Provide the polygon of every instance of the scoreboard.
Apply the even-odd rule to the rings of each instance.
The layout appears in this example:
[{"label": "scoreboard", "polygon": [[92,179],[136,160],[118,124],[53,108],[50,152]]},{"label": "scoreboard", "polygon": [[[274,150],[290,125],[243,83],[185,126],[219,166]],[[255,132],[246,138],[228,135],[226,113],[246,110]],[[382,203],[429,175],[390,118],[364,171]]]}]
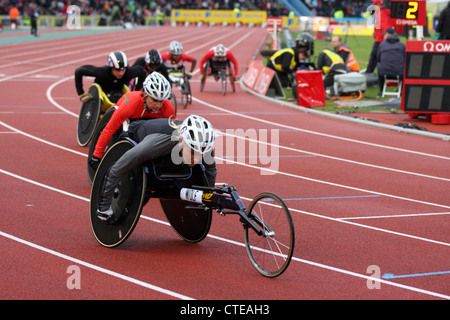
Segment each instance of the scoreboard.
[{"label": "scoreboard", "polygon": [[402,0],[391,0],[390,11],[391,9],[391,21],[393,25],[402,26],[425,26],[427,21],[426,20],[426,0],[416,0],[412,1]]},{"label": "scoreboard", "polygon": [[450,40],[408,40],[406,43],[406,52],[405,67],[401,108],[411,116],[416,116],[420,114],[441,114],[450,115]]}]

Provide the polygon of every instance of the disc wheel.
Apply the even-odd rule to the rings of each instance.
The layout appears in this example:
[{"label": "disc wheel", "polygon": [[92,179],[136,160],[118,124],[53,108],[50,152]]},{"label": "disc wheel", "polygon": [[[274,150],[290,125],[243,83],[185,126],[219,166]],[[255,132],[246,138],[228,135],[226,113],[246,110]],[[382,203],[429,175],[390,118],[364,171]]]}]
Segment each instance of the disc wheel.
[{"label": "disc wheel", "polygon": [[232,68],[231,67],[229,63],[227,67],[229,71],[230,72],[228,72],[230,80],[230,82],[233,94],[235,91],[235,81],[234,79],[235,75]]},{"label": "disc wheel", "polygon": [[[115,111],[118,108],[114,106],[107,110],[97,125],[91,140],[91,143],[89,147],[88,158],[88,163],[87,167],[88,173],[88,177],[91,184],[95,176],[95,172],[89,165],[89,161],[92,157],[94,153],[96,145],[101,134],[104,129],[110,120]],[[118,128],[120,129],[114,134],[105,151],[115,143],[122,132],[122,128]]]},{"label": "disc wheel", "polygon": [[253,265],[258,272],[264,276],[272,278],[281,275],[289,265],[294,251],[295,237],[294,228],[291,216],[289,210],[281,198],[272,193],[261,193],[252,200],[247,212],[247,216],[257,224],[261,229],[263,235],[258,235],[251,227],[245,228],[245,242],[248,255]]},{"label": "disc wheel", "polygon": [[175,95],[172,90],[169,99],[170,103],[171,102],[174,107],[175,117],[177,113],[177,100]]},{"label": "disc wheel", "polygon": [[123,243],[130,236],[136,225],[141,213],[145,201],[146,182],[147,184],[146,175],[143,166],[139,166],[131,170],[126,174],[122,178],[118,188],[115,190],[112,203],[112,208],[115,215],[107,221],[103,221],[98,218],[96,213],[99,200],[103,192],[106,174],[118,159],[127,151],[133,147],[132,143],[126,140],[121,140],[112,146],[104,156],[96,173],[92,187],[90,203],[90,217],[92,230],[96,239],[102,246],[109,247],[115,247]]},{"label": "disc wheel", "polygon": [[92,86],[89,88],[89,92],[92,97],[87,101],[82,104],[78,120],[77,131],[77,141],[80,146],[86,146],[90,141],[94,133],[101,111],[101,101],[99,95],[98,89],[96,86]]},{"label": "disc wheel", "polygon": [[200,92],[203,92],[206,81],[207,76],[208,78],[209,67],[209,63],[208,61],[205,65],[204,70],[203,77],[200,84]]}]

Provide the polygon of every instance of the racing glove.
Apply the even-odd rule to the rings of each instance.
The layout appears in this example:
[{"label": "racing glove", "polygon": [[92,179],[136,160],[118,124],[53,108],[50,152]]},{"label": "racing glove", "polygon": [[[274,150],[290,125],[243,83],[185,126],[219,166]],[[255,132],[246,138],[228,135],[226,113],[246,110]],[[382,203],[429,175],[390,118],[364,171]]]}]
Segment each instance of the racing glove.
[{"label": "racing glove", "polygon": [[100,163],[101,159],[94,156],[92,156],[92,158],[88,160],[88,164],[90,168],[94,171],[97,171],[97,169]]},{"label": "racing glove", "polygon": [[79,98],[82,103],[84,103],[91,99],[92,98],[91,94],[87,92],[88,93],[86,93],[79,95]]}]

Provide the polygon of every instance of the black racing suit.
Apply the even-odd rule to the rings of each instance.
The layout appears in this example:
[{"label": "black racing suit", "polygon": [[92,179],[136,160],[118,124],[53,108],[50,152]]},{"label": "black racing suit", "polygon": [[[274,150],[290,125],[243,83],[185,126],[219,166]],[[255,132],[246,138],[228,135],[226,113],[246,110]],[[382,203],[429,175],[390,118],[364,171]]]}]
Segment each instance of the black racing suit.
[{"label": "black racing suit", "polygon": [[144,57],[141,57],[137,59],[133,65],[134,66],[141,66],[145,68],[147,75],[148,75],[155,71],[161,73],[169,82],[170,83],[172,82],[169,77],[167,68],[163,63],[154,70],[148,68]]},{"label": "black racing suit", "polygon": [[[169,125],[168,119],[163,118],[158,119],[144,120],[137,120],[132,122],[129,127],[128,132],[129,137],[138,143],[138,144],[128,151],[112,166],[107,175],[103,193],[98,207],[100,211],[106,211],[110,207],[115,189],[119,184],[123,175],[132,169],[148,161],[169,155],[179,155],[181,148],[179,141],[180,134],[178,130]],[[209,186],[214,186],[217,172],[213,154],[208,154],[204,156],[203,163]],[[176,120],[172,121],[177,126],[181,125],[182,121]]]},{"label": "black racing suit", "polygon": [[[123,87],[129,85],[132,79],[138,78],[135,90],[140,90],[146,77],[146,72],[144,68],[140,66],[128,66],[125,73],[122,78],[118,79],[112,74],[112,68],[106,65],[101,67],[96,67],[92,65],[85,65],[75,69],[75,85],[78,95],[84,94],[83,83],[83,76],[95,77],[94,82],[98,84],[111,101],[111,102],[116,103],[118,99],[122,96]],[[115,93],[121,93],[119,94],[113,94]]]}]

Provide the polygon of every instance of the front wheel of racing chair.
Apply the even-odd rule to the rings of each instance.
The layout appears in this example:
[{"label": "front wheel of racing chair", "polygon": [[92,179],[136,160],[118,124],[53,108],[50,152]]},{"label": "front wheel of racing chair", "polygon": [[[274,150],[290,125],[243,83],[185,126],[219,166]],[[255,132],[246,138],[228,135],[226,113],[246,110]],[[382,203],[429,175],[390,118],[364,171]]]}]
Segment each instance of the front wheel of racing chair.
[{"label": "front wheel of racing chair", "polygon": [[147,178],[143,166],[138,166],[125,174],[120,183],[119,187],[115,190],[112,203],[112,208],[115,214],[107,221],[103,221],[99,219],[96,212],[100,198],[103,192],[106,174],[118,159],[126,152],[132,148],[135,144],[128,140],[121,140],[117,142],[107,151],[102,160],[97,171],[93,182],[90,201],[90,217],[92,230],[97,241],[103,246],[112,248],[122,244],[130,236],[138,221],[143,207],[145,203],[145,195],[147,182]]}]

